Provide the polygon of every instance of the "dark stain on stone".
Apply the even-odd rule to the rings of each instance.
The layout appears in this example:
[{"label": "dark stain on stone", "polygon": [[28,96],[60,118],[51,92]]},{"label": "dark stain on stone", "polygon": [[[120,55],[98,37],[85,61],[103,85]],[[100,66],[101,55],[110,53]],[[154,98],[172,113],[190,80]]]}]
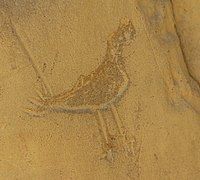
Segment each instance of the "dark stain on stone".
[{"label": "dark stain on stone", "polygon": [[3,12],[6,16],[11,17],[14,21],[18,21],[20,19],[28,18],[33,14],[36,12],[36,6],[38,2],[38,0],[2,0],[0,2],[0,10],[1,14]]}]

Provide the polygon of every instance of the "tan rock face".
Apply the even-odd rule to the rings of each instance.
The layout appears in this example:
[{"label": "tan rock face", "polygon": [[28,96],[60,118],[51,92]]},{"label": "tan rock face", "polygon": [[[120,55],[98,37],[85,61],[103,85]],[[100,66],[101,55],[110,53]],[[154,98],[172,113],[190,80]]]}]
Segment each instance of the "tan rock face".
[{"label": "tan rock face", "polygon": [[199,29],[200,28],[199,19],[200,14],[199,9],[200,5],[199,1],[195,0],[189,1],[183,1],[175,0],[173,1],[174,3],[175,17],[177,24],[178,29],[178,33],[180,34],[182,44],[186,58],[186,61],[191,74],[199,83],[200,81],[200,76],[199,72],[200,64],[199,58],[200,56],[199,51],[200,43],[199,45],[200,40],[200,36]]},{"label": "tan rock face", "polygon": [[[0,179],[42,179],[56,179],[120,179],[199,179],[200,158],[200,138],[199,97],[198,49],[198,2],[194,0],[190,1],[173,0],[173,8],[169,1],[151,1],[141,0],[136,2],[116,0],[96,1],[51,1],[32,1],[0,1],[0,133]],[[130,86],[124,97],[113,107],[101,112],[88,114],[50,113],[38,118],[26,114],[22,111],[28,107],[34,108],[35,104],[28,103],[29,98],[38,96],[37,91],[43,92],[49,95],[56,95],[71,89],[81,74],[89,74],[103,61],[106,51],[108,37],[118,26],[120,19],[125,17],[129,18],[135,27],[136,35],[134,42],[124,49],[124,65],[130,80]]]}]

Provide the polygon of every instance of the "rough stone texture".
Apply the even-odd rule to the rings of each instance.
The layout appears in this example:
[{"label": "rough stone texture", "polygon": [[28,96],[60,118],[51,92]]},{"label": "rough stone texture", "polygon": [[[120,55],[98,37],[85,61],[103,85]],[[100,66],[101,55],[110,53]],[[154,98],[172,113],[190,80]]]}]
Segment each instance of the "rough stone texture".
[{"label": "rough stone texture", "polygon": [[[1,4],[0,41],[0,179],[7,180],[18,179],[22,180],[31,179],[43,180],[72,179],[89,180],[120,179],[177,180],[200,179],[200,116],[189,103],[180,96],[171,94],[166,83],[171,81],[171,77],[163,78],[163,74],[168,75],[171,70],[169,66],[169,61],[165,61],[162,54],[163,46],[155,51],[151,49],[158,46],[151,46],[149,38],[155,39],[153,35],[148,36],[141,13],[132,0],[124,1],[120,0],[92,1],[71,0],[65,1],[38,0],[37,2],[32,0],[33,4],[19,2],[18,5],[8,4]],[[40,84],[35,72],[11,26],[8,16],[10,16],[19,36],[33,59],[36,66],[48,82],[54,94],[60,93],[64,90],[69,89],[81,74],[87,74],[97,67],[105,53],[107,36],[116,29],[120,18],[126,16],[132,19],[137,34],[135,42],[124,51],[127,56],[126,63],[126,68],[132,83],[129,90],[117,107],[120,115],[128,131],[134,134],[136,141],[140,146],[135,157],[131,158],[125,156],[124,152],[117,151],[113,163],[100,158],[102,153],[102,138],[97,125],[95,115],[91,114],[59,114],[52,113],[40,118],[30,117],[22,112],[23,108],[27,106],[27,99],[36,95],[36,90],[41,88]],[[174,0],[174,6],[178,30],[180,34],[185,54],[190,71],[196,79],[200,80],[200,75],[197,68],[198,64],[198,15],[197,0],[185,1]],[[115,138],[116,129],[111,112],[102,112],[108,123],[108,129]],[[169,33],[160,40],[167,43],[169,47],[173,46],[174,35]],[[158,22],[160,17],[157,13],[153,15],[152,22]],[[147,1],[146,8],[149,3],[169,3],[169,1]],[[185,76],[190,77],[185,68],[180,68]],[[176,73],[176,67],[172,67],[172,78]],[[160,71],[159,64],[161,68],[167,71]],[[155,62],[155,55],[159,63]],[[172,27],[169,23],[167,27]],[[180,92],[178,87],[176,92]]]},{"label": "rough stone texture", "polygon": [[199,9],[200,7],[200,2],[197,0],[188,1],[186,0],[181,1],[179,0],[173,0],[175,15],[175,17],[177,25],[178,32],[180,36],[182,44],[183,49],[185,54],[186,61],[188,65],[188,67],[192,76],[200,83],[200,74],[199,72],[200,64],[199,57],[200,59],[200,54],[199,50],[200,46],[200,31],[199,33],[200,25],[199,21],[200,13]]}]

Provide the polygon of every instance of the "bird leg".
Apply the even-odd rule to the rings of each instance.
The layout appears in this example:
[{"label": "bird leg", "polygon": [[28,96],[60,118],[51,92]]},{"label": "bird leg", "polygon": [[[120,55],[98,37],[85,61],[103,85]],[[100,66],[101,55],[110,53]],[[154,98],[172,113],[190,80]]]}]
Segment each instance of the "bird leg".
[{"label": "bird leg", "polygon": [[117,126],[120,136],[122,137],[123,145],[125,145],[125,151],[127,151],[129,155],[130,154],[134,154],[133,145],[133,141],[131,138],[130,142],[127,143],[126,141],[128,140],[129,141],[128,135],[123,126],[123,124],[120,118],[117,110],[115,106],[115,105],[112,104],[111,106],[111,110],[114,117],[115,122]]},{"label": "bird leg", "polygon": [[107,146],[109,142],[108,143],[108,138],[107,131],[105,126],[105,122],[101,113],[100,110],[97,110],[98,117],[99,123],[97,123],[101,126],[100,127],[103,135],[104,141],[105,139]]},{"label": "bird leg", "polygon": [[117,127],[120,134],[121,135],[123,136],[124,134],[124,132],[122,128],[123,127],[122,122],[120,118],[116,108],[115,105],[112,104],[111,106],[111,110],[113,114],[115,122],[116,122]]},{"label": "bird leg", "polygon": [[100,127],[100,131],[102,131],[103,137],[106,143],[106,147],[104,147],[105,152],[102,154],[101,159],[104,159],[111,163],[114,161],[114,157],[115,157],[113,149],[113,146],[111,142],[110,144],[110,138],[109,138],[107,133],[108,131],[106,123],[104,119],[103,118],[102,114],[100,110],[97,110],[98,116],[98,124]]}]

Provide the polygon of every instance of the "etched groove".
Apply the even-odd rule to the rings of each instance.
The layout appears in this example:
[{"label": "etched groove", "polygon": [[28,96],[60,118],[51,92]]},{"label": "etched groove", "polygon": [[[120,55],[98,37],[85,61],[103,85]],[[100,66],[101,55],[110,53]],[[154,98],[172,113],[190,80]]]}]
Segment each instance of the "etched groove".
[{"label": "etched groove", "polygon": [[27,57],[34,70],[36,74],[41,80],[44,86],[45,90],[49,96],[50,95],[53,96],[52,90],[51,89],[45,78],[38,68],[37,67],[33,60],[33,59],[30,54],[21,38],[18,33],[15,26],[14,25],[14,24],[11,19],[9,19],[10,21],[10,26],[14,35],[17,39],[19,44],[22,49],[22,50]]}]

